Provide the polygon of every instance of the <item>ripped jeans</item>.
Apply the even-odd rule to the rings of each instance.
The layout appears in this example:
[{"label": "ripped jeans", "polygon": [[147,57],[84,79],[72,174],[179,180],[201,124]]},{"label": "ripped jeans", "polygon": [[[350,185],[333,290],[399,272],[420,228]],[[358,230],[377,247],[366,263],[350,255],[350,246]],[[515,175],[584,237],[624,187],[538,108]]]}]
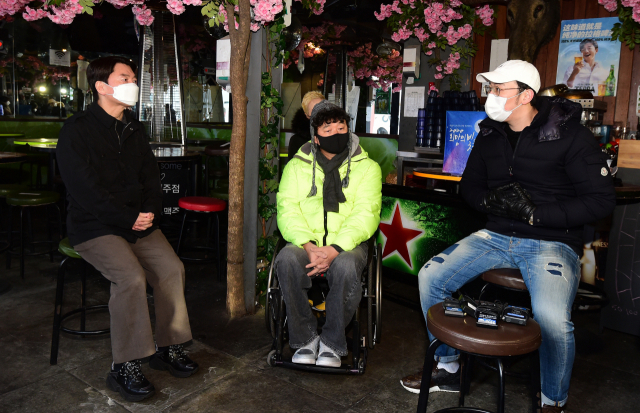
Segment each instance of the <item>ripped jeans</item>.
[{"label": "ripped jeans", "polygon": [[[542,402],[546,405],[562,406],[566,403],[575,352],[571,307],[575,297],[580,277],[580,264],[578,255],[565,243],[510,237],[485,230],[481,230],[461,240],[427,262],[418,274],[422,309],[426,320],[427,312],[430,307],[440,302],[467,283],[489,269],[504,268],[516,268],[520,270],[531,297],[531,303],[534,317],[541,327],[542,343],[539,349],[542,391]],[[449,362],[458,358],[457,351],[442,344],[436,351],[435,361]],[[435,338],[429,333],[430,341]]]}]

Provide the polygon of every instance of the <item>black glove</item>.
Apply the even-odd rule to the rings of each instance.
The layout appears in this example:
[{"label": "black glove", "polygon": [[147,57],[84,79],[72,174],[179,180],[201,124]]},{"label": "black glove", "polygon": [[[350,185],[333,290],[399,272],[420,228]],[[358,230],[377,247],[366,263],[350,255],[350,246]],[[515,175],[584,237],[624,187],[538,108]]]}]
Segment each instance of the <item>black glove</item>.
[{"label": "black glove", "polygon": [[486,209],[490,213],[498,216],[505,217],[522,221],[526,223],[530,223],[530,219],[536,207],[524,189],[516,182],[488,191],[483,198],[482,204]]}]

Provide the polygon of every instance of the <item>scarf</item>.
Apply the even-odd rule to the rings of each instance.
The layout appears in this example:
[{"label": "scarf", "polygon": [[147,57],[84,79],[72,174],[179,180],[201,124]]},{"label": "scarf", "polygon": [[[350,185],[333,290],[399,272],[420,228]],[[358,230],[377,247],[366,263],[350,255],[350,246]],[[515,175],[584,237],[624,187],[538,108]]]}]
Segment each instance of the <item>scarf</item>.
[{"label": "scarf", "polygon": [[351,149],[349,144],[346,149],[329,160],[323,155],[321,151],[316,150],[316,157],[318,165],[321,167],[325,175],[323,187],[323,207],[326,212],[339,212],[339,203],[345,203],[346,199],[343,193],[342,188],[343,184],[340,179],[339,168],[350,153]]}]

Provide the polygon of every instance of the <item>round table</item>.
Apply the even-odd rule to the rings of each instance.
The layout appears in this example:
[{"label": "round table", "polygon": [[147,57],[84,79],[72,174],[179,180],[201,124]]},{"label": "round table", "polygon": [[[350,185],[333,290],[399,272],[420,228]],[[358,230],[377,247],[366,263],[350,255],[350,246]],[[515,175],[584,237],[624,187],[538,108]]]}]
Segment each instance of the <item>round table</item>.
[{"label": "round table", "polygon": [[24,134],[22,133],[0,133],[0,138],[17,138],[24,137]]},{"label": "round table", "polygon": [[25,159],[22,159],[27,157],[27,155],[23,153],[13,152],[0,152],[0,164],[11,163],[20,162],[24,160]]},{"label": "round table", "polygon": [[49,190],[54,190],[53,179],[55,172],[55,155],[58,139],[53,139],[38,138],[34,139],[14,139],[14,145],[20,145],[27,146],[32,149],[39,152],[45,152],[49,153],[48,178],[47,186]]}]

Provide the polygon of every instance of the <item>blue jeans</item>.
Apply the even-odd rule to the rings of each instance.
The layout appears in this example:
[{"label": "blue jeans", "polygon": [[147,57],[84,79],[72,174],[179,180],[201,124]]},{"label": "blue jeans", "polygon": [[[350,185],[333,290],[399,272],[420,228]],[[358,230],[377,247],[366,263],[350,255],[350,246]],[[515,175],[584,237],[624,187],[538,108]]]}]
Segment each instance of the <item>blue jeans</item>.
[{"label": "blue jeans", "polygon": [[[565,243],[510,237],[485,230],[481,230],[461,240],[427,262],[418,274],[422,309],[426,320],[427,312],[430,307],[440,302],[467,283],[489,269],[504,268],[519,269],[530,294],[533,314],[541,329],[542,343],[539,350],[541,371],[542,401],[545,405],[563,406],[566,402],[575,353],[575,346],[571,316],[571,307],[575,297],[580,277],[580,264],[578,255]],[[442,344],[436,351],[436,361],[448,362],[458,359],[457,351]],[[429,333],[429,337],[432,341],[435,337]]]}]

